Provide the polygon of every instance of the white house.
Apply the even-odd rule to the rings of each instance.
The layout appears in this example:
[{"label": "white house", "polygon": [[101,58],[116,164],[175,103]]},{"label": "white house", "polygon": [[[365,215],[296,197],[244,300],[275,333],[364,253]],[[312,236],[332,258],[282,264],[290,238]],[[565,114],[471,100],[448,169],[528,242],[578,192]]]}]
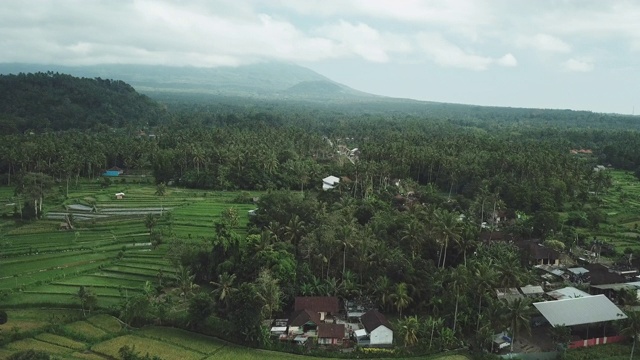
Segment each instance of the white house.
[{"label": "white house", "polygon": [[339,184],[340,180],[338,177],[334,176],[329,176],[323,179],[322,178],[323,186],[323,190],[329,190],[334,188]]},{"label": "white house", "polygon": [[390,324],[384,316],[376,310],[370,310],[361,316],[361,322],[363,325],[369,338],[369,346],[389,346],[393,344],[393,331]]}]

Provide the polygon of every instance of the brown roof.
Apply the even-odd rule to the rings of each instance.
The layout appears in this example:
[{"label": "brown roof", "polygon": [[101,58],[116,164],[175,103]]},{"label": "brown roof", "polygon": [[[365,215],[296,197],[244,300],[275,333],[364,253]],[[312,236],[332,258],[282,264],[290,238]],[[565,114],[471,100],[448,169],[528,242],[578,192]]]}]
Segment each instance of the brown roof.
[{"label": "brown roof", "polygon": [[318,338],[332,338],[343,339],[345,336],[345,324],[330,324],[325,323],[318,325],[318,331],[317,329]]},{"label": "brown roof", "polygon": [[290,326],[295,326],[297,327],[302,326],[310,322],[314,324],[320,324],[320,317],[318,313],[307,310],[299,310],[301,311],[296,311],[290,316],[288,324]]},{"label": "brown roof", "polygon": [[521,250],[526,252],[531,258],[536,260],[547,259],[554,260],[559,258],[559,253],[553,249],[543,246],[538,242],[534,240],[523,240],[521,241],[516,241],[515,243]]},{"label": "brown roof", "polygon": [[610,271],[607,267],[601,264],[593,263],[595,264],[587,264],[583,266],[585,268],[590,271],[587,274],[589,281],[591,285],[598,285],[609,284],[624,283],[627,281],[624,276],[618,274]]},{"label": "brown roof", "polygon": [[390,324],[384,315],[376,310],[370,310],[361,316],[361,321],[366,331],[369,333],[377,328],[382,325],[386,326],[387,328],[392,329]]},{"label": "brown roof", "polygon": [[339,305],[337,297],[295,297],[294,311],[305,310],[310,310],[316,312],[325,312],[335,314],[339,313]]}]

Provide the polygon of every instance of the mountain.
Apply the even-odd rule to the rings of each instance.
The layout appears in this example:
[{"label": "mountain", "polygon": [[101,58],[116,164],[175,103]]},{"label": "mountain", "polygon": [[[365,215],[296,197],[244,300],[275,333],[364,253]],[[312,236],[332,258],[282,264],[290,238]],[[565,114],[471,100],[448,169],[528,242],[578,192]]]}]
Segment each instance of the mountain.
[{"label": "mountain", "polygon": [[144,93],[186,93],[249,97],[281,99],[285,98],[318,99],[376,98],[375,96],[355,90],[331,80],[309,69],[289,63],[270,62],[234,67],[201,68],[146,65],[120,65],[116,64],[106,65],[74,66],[6,63],[0,65],[0,74],[9,74],[43,72],[51,71],[68,74],[79,77],[116,79],[129,83],[138,91]]}]

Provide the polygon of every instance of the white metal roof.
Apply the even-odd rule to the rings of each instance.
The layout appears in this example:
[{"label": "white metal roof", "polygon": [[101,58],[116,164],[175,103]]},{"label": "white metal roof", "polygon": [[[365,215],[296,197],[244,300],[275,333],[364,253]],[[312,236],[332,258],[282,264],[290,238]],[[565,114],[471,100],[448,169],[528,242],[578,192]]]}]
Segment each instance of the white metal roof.
[{"label": "white metal roof", "polygon": [[589,270],[585,268],[581,267],[574,267],[576,268],[572,268],[566,269],[570,272],[576,275],[581,275],[589,272]]},{"label": "white metal roof", "polygon": [[577,298],[588,297],[593,296],[585,292],[574,287],[566,287],[548,292],[546,294],[557,300],[567,299],[572,298]]},{"label": "white metal roof", "polygon": [[362,337],[367,335],[367,333],[365,329],[360,329],[355,331],[355,336],[358,337]]},{"label": "white metal roof", "polygon": [[544,292],[543,288],[540,286],[526,285],[528,286],[522,287],[520,289],[524,295],[528,295],[543,294]]},{"label": "white metal roof", "polygon": [[335,185],[335,184],[340,182],[340,180],[338,177],[334,176],[329,176],[327,177],[322,179],[323,182],[329,185]]},{"label": "white metal roof", "polygon": [[548,321],[553,326],[570,326],[625,319],[628,318],[622,311],[605,296],[606,295],[600,295],[543,302],[538,302],[533,304]]}]

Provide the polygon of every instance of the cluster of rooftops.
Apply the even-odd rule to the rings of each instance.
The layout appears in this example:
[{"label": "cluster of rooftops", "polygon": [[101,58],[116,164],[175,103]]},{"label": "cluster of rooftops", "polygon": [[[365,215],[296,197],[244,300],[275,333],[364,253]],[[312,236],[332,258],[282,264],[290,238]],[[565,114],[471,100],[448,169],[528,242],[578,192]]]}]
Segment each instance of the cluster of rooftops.
[{"label": "cluster of rooftops", "polygon": [[345,303],[341,311],[339,298],[328,296],[310,296],[308,297],[296,297],[293,312],[285,319],[275,319],[271,325],[271,334],[280,340],[293,342],[299,344],[307,344],[309,340],[314,341],[321,345],[346,345],[350,343],[365,346],[390,346],[393,342],[393,329],[383,314],[374,309],[367,309],[352,302]]}]

